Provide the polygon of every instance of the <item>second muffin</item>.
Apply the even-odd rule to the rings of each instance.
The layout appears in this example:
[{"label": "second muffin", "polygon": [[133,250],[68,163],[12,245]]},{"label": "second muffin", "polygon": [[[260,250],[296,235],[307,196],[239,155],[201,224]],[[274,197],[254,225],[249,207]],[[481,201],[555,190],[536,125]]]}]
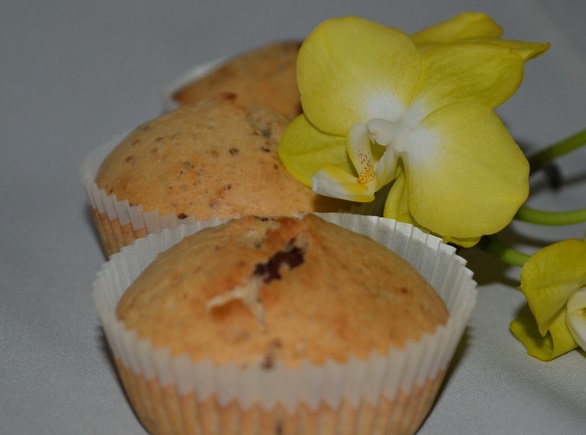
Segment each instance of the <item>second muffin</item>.
[{"label": "second muffin", "polygon": [[130,133],[97,164],[95,175],[89,164],[84,167],[84,178],[98,230],[106,252],[109,256],[137,238],[153,232],[158,232],[168,224],[172,227],[187,218],[198,220],[258,215],[288,214],[318,211],[337,211],[350,205],[346,202],[319,196],[290,175],[279,160],[277,148],[281,134],[288,122],[286,117],[268,108],[241,105],[234,94],[225,94],[194,105],[186,105],[143,124]]}]

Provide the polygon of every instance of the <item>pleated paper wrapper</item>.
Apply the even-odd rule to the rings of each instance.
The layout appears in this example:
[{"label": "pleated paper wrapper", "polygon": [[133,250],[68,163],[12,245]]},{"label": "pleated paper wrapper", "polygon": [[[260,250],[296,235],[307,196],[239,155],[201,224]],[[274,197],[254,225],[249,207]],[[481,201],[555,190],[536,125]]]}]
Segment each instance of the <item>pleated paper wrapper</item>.
[{"label": "pleated paper wrapper", "polygon": [[165,229],[172,229],[184,223],[196,223],[196,219],[192,217],[181,219],[175,214],[161,215],[158,210],[144,211],[142,205],[131,205],[128,200],[120,200],[114,195],[109,195],[104,189],[100,189],[96,183],[96,176],[103,161],[109,154],[131,131],[114,136],[89,153],[83,161],[80,168],[80,175],[89,205],[104,252],[109,256],[121,250],[124,246],[128,246],[134,241],[144,237],[149,234],[159,233]]},{"label": "pleated paper wrapper", "polygon": [[122,381],[130,401],[143,425],[152,433],[251,434],[297,433],[302,434],[355,434],[412,433],[417,429],[430,410],[476,301],[476,283],[464,260],[458,256],[453,248],[409,225],[385,218],[338,213],[317,214],[324,219],[370,237],[393,250],[419,270],[445,301],[450,314],[447,324],[400,349],[390,349],[386,355],[372,353],[365,361],[350,357],[345,363],[329,361],[320,366],[307,361],[295,369],[277,363],[270,371],[255,367],[243,368],[230,364],[219,366],[210,361],[191,361],[186,355],[173,357],[166,348],[154,349],[149,340],[139,340],[133,331],[125,328],[115,317],[115,306],[126,288],[155,258],[157,254],[175,244],[183,238],[206,227],[221,224],[227,220],[214,220],[182,225],[141,239],[111,257],[98,274],[94,283],[93,298]]},{"label": "pleated paper wrapper", "polygon": [[[193,223],[197,221],[193,216],[182,220],[175,214],[162,215],[157,211],[144,211],[141,205],[131,205],[128,200],[119,199],[114,195],[110,195],[98,187],[95,181],[100,165],[113,149],[130,133],[132,129],[115,135],[89,153],[83,161],[80,167],[80,175],[103,249],[108,257],[136,240],[150,234],[157,233],[165,229],[175,228],[179,225],[186,223]],[[206,73],[221,63],[224,59],[220,59],[199,65],[188,71],[173,82],[163,91],[163,112],[174,109],[178,106],[173,100],[172,95],[180,86]]]}]

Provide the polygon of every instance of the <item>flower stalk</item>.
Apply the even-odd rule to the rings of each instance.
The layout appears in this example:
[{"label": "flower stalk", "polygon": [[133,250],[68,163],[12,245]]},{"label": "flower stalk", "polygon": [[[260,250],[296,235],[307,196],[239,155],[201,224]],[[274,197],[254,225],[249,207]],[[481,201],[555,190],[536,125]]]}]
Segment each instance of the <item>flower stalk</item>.
[{"label": "flower stalk", "polygon": [[554,160],[568,153],[577,149],[586,144],[586,128],[566,138],[551,145],[529,158],[530,170],[530,175],[542,169]]},{"label": "flower stalk", "polygon": [[515,266],[522,267],[531,256],[524,253],[504,244],[494,235],[491,236],[485,236],[479,246],[483,250],[487,252],[507,264]]},{"label": "flower stalk", "polygon": [[571,225],[586,222],[586,208],[569,211],[546,211],[540,210],[526,206],[522,206],[516,214],[515,219],[526,222],[542,225],[550,226]]}]

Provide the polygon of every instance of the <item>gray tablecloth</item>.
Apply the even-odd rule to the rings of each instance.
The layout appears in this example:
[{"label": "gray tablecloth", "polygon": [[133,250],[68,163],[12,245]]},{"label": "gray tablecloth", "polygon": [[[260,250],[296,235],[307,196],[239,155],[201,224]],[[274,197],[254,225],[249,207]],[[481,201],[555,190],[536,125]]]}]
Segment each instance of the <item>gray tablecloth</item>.
[{"label": "gray tablecloth", "polygon": [[[90,295],[91,283],[104,258],[93,230],[77,170],[84,156],[106,139],[160,113],[163,88],[195,64],[236,53],[272,40],[304,36],[318,23],[331,16],[357,15],[414,31],[465,10],[486,11],[505,27],[507,37],[552,42],[552,50],[528,64],[522,89],[498,111],[518,141],[534,151],[586,126],[586,3],[582,0],[503,0],[481,1],[448,0],[274,1],[170,0],[34,1],[4,2],[0,11],[0,291],[0,434],[144,434],[126,400],[109,361]],[[523,305],[523,298],[515,288],[518,270],[504,267],[483,253],[468,255],[480,285],[479,302],[438,402],[421,430],[421,434],[520,434],[583,433],[586,421],[586,358],[576,351],[547,364],[531,359],[508,331],[508,324]],[[568,183],[561,192],[553,192],[536,180],[533,204],[546,208],[586,207],[586,154],[583,150],[559,161]],[[567,236],[583,236],[585,225],[539,230],[540,242]],[[512,236],[530,248],[537,229],[529,225],[516,225]]]}]

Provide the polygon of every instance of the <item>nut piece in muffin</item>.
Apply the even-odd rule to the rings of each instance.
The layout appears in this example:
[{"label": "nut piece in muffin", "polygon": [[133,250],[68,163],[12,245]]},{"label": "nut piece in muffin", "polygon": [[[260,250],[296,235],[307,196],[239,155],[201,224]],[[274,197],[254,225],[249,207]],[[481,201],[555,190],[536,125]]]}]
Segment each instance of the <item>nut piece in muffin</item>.
[{"label": "nut piece in muffin", "polygon": [[[282,133],[288,122],[286,117],[269,108],[241,105],[233,94],[225,94],[196,104],[182,106],[138,127],[116,146],[102,162],[95,178],[97,188],[121,201],[128,201],[129,206],[141,206],[144,213],[155,211],[161,216],[174,215],[179,220],[191,217],[197,220],[238,217],[246,215],[260,215],[289,214],[318,211],[326,212],[350,208],[350,202],[319,196],[288,173],[277,156],[277,147]],[[106,253],[111,254],[143,234],[132,234],[136,228],[117,228],[114,221],[103,213],[93,212]]]},{"label": "nut piece in muffin", "polygon": [[227,60],[207,74],[180,87],[172,96],[173,100],[180,104],[186,104],[198,102],[211,97],[219,93],[228,92],[235,93],[243,104],[262,105],[273,109],[292,119],[302,111],[296,79],[296,63],[301,41],[295,40],[288,40],[275,42],[246,52]]}]

